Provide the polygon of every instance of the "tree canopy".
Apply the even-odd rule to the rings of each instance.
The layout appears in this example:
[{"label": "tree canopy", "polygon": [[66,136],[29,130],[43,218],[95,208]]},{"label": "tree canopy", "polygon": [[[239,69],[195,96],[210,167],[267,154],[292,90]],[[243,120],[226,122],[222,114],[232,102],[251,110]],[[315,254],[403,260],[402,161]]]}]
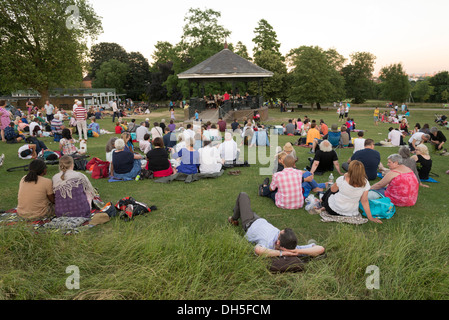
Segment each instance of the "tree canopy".
[{"label": "tree canopy", "polygon": [[41,94],[42,102],[48,98],[49,87],[69,87],[79,85],[82,79],[82,73],[86,66],[87,50],[87,40],[96,38],[102,31],[101,21],[89,3],[84,0],[46,0],[44,6],[40,0],[1,0],[0,6],[0,67],[2,71],[0,75],[0,87],[2,91],[12,91],[25,88],[37,90]]},{"label": "tree canopy", "polygon": [[406,101],[410,94],[410,90],[411,86],[409,81],[408,76],[403,69],[402,64],[398,63],[399,64],[392,64],[381,69],[379,77],[381,81],[380,88],[381,86],[381,93],[384,99],[390,100],[399,103]]}]

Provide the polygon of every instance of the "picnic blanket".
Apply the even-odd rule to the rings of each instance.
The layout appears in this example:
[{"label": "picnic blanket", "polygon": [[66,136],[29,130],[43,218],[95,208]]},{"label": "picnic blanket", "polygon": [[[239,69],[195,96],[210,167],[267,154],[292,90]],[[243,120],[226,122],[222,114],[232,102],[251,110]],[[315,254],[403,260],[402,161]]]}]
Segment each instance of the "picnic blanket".
[{"label": "picnic blanket", "polygon": [[[16,209],[12,209],[0,215],[0,227],[8,226],[12,226],[16,225],[23,224],[27,225],[31,227],[37,232],[43,232],[47,231],[56,232],[60,232],[65,235],[75,234],[93,227],[93,225],[89,225],[91,218],[67,217],[54,217],[41,219],[32,221],[30,220],[24,219],[17,215]],[[91,217],[99,211],[97,209],[93,209]]]},{"label": "picnic blanket", "polygon": [[423,180],[425,179],[421,179],[421,182],[429,182],[434,183],[438,183],[440,182],[436,180],[431,177],[428,177],[430,178]]},{"label": "picnic blanket", "polygon": [[203,179],[212,178],[217,178],[224,174],[224,170],[219,171],[221,172],[215,173],[205,173],[187,174],[178,172],[174,174],[167,177],[157,178],[159,179],[154,180],[155,182],[164,183],[169,183],[173,181],[184,181],[185,183],[189,183]]},{"label": "picnic blanket", "polygon": [[369,220],[367,218],[363,218],[361,214],[357,216],[352,217],[342,216],[337,216],[328,214],[325,210],[320,213],[321,220],[319,221],[326,222],[335,222],[353,224],[357,225],[367,223]]}]

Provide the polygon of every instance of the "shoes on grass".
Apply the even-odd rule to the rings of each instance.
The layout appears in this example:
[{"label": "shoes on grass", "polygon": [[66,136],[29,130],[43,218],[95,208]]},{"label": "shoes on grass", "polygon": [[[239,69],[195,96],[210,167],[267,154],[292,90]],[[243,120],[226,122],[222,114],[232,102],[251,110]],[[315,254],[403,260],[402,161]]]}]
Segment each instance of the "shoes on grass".
[{"label": "shoes on grass", "polygon": [[233,225],[236,226],[240,225],[239,224],[239,221],[237,220],[233,220],[231,216],[229,217],[228,218],[228,222]]}]

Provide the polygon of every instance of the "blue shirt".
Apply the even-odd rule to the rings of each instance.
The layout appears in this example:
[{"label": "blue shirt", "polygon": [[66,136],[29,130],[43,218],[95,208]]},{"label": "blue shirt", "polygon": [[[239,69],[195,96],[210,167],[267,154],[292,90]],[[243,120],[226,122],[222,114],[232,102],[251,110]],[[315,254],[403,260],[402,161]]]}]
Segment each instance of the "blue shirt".
[{"label": "blue shirt", "polygon": [[178,152],[177,156],[181,158],[181,164],[177,167],[177,171],[182,173],[189,174],[193,174],[198,173],[199,159],[199,155],[198,151],[190,151],[185,148],[183,148]]}]

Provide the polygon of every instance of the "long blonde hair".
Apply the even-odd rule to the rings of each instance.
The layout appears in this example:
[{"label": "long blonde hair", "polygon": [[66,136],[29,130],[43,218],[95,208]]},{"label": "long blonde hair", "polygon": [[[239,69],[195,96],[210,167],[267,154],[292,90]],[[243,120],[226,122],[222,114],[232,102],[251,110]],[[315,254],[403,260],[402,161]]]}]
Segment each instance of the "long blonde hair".
[{"label": "long blonde hair", "polygon": [[350,185],[357,188],[360,187],[364,187],[366,184],[366,180],[367,180],[365,168],[362,162],[361,162],[357,160],[354,160],[350,162],[348,170],[349,182]]},{"label": "long blonde hair", "polygon": [[59,168],[62,173],[61,178],[61,180],[64,180],[65,174],[67,170],[71,169],[74,164],[74,162],[73,157],[67,155],[63,155],[59,160]]}]

